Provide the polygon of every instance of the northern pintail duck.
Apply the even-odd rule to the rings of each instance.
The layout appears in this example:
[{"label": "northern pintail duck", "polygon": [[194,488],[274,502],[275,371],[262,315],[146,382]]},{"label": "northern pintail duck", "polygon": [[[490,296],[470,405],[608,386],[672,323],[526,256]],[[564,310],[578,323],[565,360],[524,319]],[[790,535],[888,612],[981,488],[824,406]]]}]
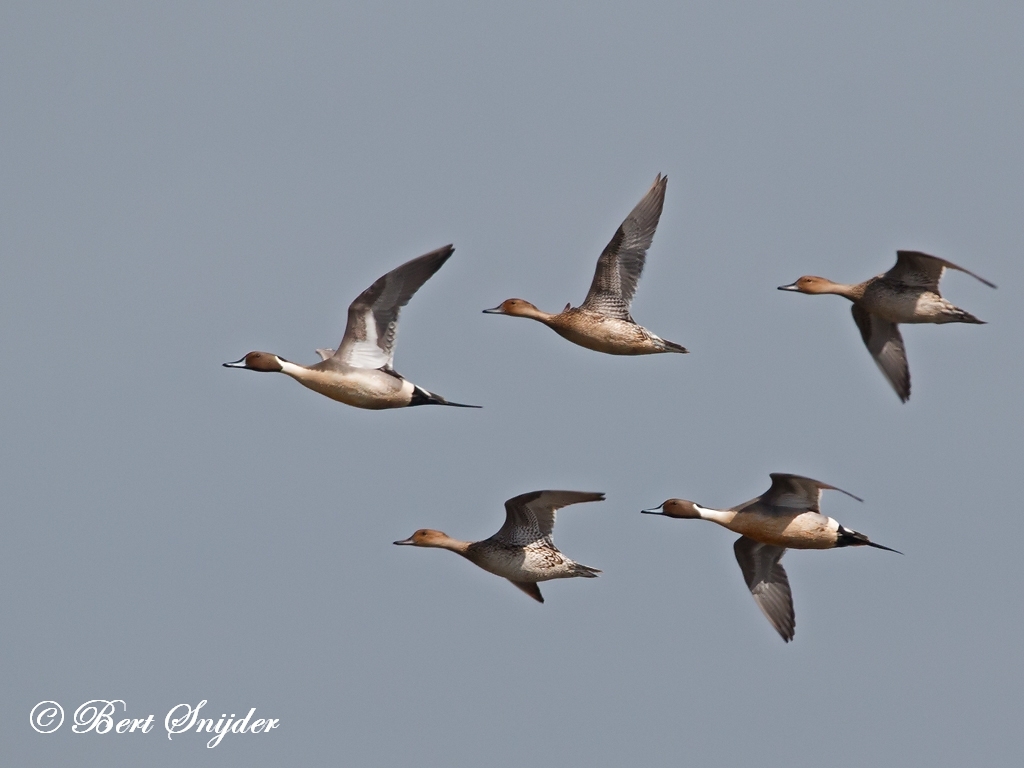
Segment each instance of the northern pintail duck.
[{"label": "northern pintail duck", "polygon": [[456,540],[437,530],[420,529],[407,539],[393,542],[394,544],[447,549],[461,555],[486,571],[505,578],[539,603],[545,602],[537,583],[546,580],[576,577],[595,578],[600,571],[573,561],[562,554],[554,545],[552,535],[557,510],[572,504],[603,500],[605,494],[573,491],[541,490],[516,496],[505,502],[506,520],[500,530],[488,539],[472,542]]},{"label": "northern pintail duck", "polygon": [[547,314],[525,300],[513,298],[483,312],[531,318],[541,322],[569,341],[592,350],[617,355],[638,355],[670,352],[687,353],[686,349],[678,344],[664,340],[636,323],[630,315],[630,306],[645,264],[646,253],[650,246],[662,211],[667,179],[659,174],[650,189],[620,226],[598,260],[596,271],[588,294],[581,306],[574,308],[569,304],[558,314]]},{"label": "northern pintail duck", "polygon": [[944,299],[939,292],[939,282],[946,268],[965,272],[990,287],[995,288],[994,284],[975,274],[944,259],[913,251],[897,251],[897,263],[888,271],[856,285],[839,284],[821,277],[803,276],[792,284],[779,286],[779,290],[794,291],[809,294],[836,294],[853,301],[852,314],[865,344],[879,368],[904,403],[910,397],[910,375],[903,339],[898,327],[898,323],[962,323],[985,324],[981,320]]},{"label": "northern pintail duck", "polygon": [[771,473],[772,484],[766,494],[726,510],[701,507],[691,501],[670,498],[657,508],[641,511],[650,514],[661,514],[669,517],[709,520],[742,535],[734,544],[734,551],[745,581],[761,611],[786,642],[794,638],[795,618],[791,592],[787,575],[780,562],[787,548],[810,549],[826,549],[849,546],[869,546],[889,551],[897,551],[870,541],[867,536],[844,527],[834,519],[821,514],[819,504],[822,490],[837,490],[860,501],[858,497],[819,481],[792,474]]},{"label": "northern pintail duck", "polygon": [[306,387],[337,401],[365,409],[383,409],[433,404],[473,408],[480,407],[451,402],[412,383],[396,372],[392,366],[399,313],[418,289],[441,267],[455,250],[451,244],[409,261],[381,277],[355,299],[349,307],[346,330],[337,350],[317,349],[321,362],[311,366],[292,363],[272,353],[254,351],[239,360],[223,366],[265,372],[282,372]]}]

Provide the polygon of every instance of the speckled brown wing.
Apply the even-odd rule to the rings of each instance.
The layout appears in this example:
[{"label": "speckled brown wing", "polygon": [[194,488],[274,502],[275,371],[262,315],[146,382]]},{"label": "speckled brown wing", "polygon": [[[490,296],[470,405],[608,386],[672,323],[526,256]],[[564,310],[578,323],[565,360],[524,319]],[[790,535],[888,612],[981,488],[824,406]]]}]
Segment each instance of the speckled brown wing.
[{"label": "speckled brown wing", "polygon": [[909,368],[903,339],[897,325],[881,318],[867,311],[855,303],[852,307],[852,314],[867,348],[878,367],[903,402],[909,399],[911,387]]},{"label": "speckled brown wing", "polygon": [[663,208],[667,179],[659,174],[649,190],[619,227],[599,258],[591,287],[581,308],[607,316],[632,322],[629,309],[645,264],[646,254],[652,242]]},{"label": "speckled brown wing", "polygon": [[572,504],[604,500],[604,493],[550,490],[542,490],[519,495],[505,501],[506,519],[500,530],[491,538],[501,542],[515,546],[525,546],[541,540],[553,547],[551,537],[555,521],[556,510]]},{"label": "speckled brown wing", "polygon": [[446,262],[454,250],[453,245],[447,245],[403,264],[380,278],[358,296],[349,306],[347,326],[343,339],[331,359],[353,367],[375,369],[380,368],[391,369],[393,365],[393,354],[400,309],[405,306],[418,289]]},{"label": "speckled brown wing", "polygon": [[991,287],[996,288],[994,284],[972,272],[944,259],[919,252],[909,251],[897,251],[897,263],[883,277],[886,279],[939,294],[939,285],[944,269],[952,269],[963,272]]},{"label": "speckled brown wing", "polygon": [[793,639],[795,631],[795,617],[790,586],[787,575],[780,561],[786,550],[781,547],[765,544],[743,536],[734,542],[734,552],[745,581],[761,611],[786,642]]}]

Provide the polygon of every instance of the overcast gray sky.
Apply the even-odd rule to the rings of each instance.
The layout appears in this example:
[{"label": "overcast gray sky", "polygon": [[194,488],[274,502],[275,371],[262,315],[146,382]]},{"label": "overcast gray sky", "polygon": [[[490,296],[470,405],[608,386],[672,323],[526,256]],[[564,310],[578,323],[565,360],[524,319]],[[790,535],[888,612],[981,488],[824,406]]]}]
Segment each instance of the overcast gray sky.
[{"label": "overcast gray sky", "polygon": [[[1019,482],[1022,448],[1024,9],[1019,3],[885,2],[842,7],[795,3],[478,4],[7,3],[0,7],[0,484],[4,497],[0,543],[0,750],[7,765],[469,766],[578,765],[948,766],[1016,764],[1024,750]],[[457,251],[403,311],[395,368],[421,386],[483,411],[433,407],[370,413],[334,403],[282,377],[226,370],[219,364],[260,348],[306,364],[341,338],[347,304],[376,278],[406,260],[452,241]],[[826,494],[822,510],[906,556],[864,549],[787,554],[797,618],[796,641],[786,646],[755,608],[732,554],[733,535],[711,524],[639,516],[671,495],[727,507],[765,491],[771,470],[810,475],[865,498]],[[552,311],[584,299],[599,251],[659,171],[670,176],[664,212],[633,307],[634,318],[692,354],[619,359],[575,347],[534,322],[479,314],[513,295]],[[944,295],[990,324],[904,328],[915,390],[903,406],[868,357],[844,300],[775,291],[806,272],[853,283],[889,268],[898,248],[936,253],[999,284],[995,292],[961,273],[945,276]],[[549,582],[544,606],[449,553],[391,546],[421,526],[476,540],[497,531],[507,497],[544,487],[606,492],[608,500],[563,511],[554,538],[567,555],[604,571],[599,579]],[[192,732],[167,740],[162,718],[176,704],[206,700],[205,712],[281,719],[270,734],[229,736],[214,750]],[[73,710],[88,699],[124,699],[129,717],[156,716],[151,734],[72,734]],[[69,720],[50,736],[32,731],[28,713],[41,700],[59,701]]]}]

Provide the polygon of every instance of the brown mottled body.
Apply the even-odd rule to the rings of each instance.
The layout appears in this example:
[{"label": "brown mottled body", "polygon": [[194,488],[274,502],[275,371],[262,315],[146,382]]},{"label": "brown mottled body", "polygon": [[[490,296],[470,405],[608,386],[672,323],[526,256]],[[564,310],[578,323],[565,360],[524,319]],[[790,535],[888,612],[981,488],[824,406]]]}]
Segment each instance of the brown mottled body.
[{"label": "brown mottled body", "polygon": [[453,539],[443,532],[431,529],[420,529],[407,539],[394,542],[395,544],[446,549],[461,555],[484,570],[508,580],[538,602],[545,602],[536,583],[554,579],[578,577],[594,578],[600,571],[573,561],[561,553],[554,545],[551,536],[555,519],[555,511],[571,504],[603,500],[604,494],[584,492],[544,490],[520,495],[505,502],[506,520],[501,529],[491,537],[477,542],[469,542]]},{"label": "brown mottled body", "polygon": [[886,279],[884,274],[870,280],[852,287],[862,296],[859,300],[855,299],[865,310],[892,323],[911,324],[929,323],[940,324],[971,321],[965,319],[966,313],[935,292],[906,286],[901,283]]},{"label": "brown mottled body", "polygon": [[559,314],[546,313],[529,302],[517,298],[509,299],[484,313],[524,317],[543,323],[564,338],[582,347],[607,354],[632,356],[672,352],[687,353],[686,349],[678,344],[664,340],[635,322],[630,315],[629,310],[662,210],[668,178],[659,174],[649,190],[618,229],[600,256],[588,295],[580,307],[573,308],[569,305]]},{"label": "brown mottled body", "polygon": [[643,355],[667,352],[687,352],[684,348],[671,342],[667,342],[636,323],[602,315],[579,308],[569,308],[561,313],[538,319],[564,338],[578,345],[595,351],[616,355]]}]

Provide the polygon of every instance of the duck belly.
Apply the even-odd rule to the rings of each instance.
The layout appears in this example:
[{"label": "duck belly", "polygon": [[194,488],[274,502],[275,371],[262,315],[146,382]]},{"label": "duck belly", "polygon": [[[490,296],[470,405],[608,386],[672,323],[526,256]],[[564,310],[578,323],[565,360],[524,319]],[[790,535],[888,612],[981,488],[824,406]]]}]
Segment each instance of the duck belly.
[{"label": "duck belly", "polygon": [[956,307],[933,291],[907,290],[897,291],[887,289],[884,285],[875,290],[867,291],[862,301],[863,307],[876,316],[893,323],[937,323],[948,322],[956,313]]},{"label": "duck belly", "polygon": [[368,370],[346,375],[314,371],[307,375],[296,379],[304,386],[329,398],[356,407],[376,410],[408,406],[411,401],[413,387],[411,383],[378,370]]},{"label": "duck belly", "polygon": [[562,324],[551,326],[557,333],[575,344],[595,351],[617,355],[634,355],[651,354],[659,351],[652,342],[648,334],[644,333],[641,327],[635,324],[612,318],[587,319],[586,323]]},{"label": "duck belly", "polygon": [[571,576],[570,562],[557,551],[544,548],[507,548],[503,547],[478,551],[470,557],[477,565],[491,573],[513,581],[536,582]]},{"label": "duck belly", "polygon": [[796,515],[737,515],[729,526],[730,529],[747,537],[763,543],[787,548],[806,549],[825,549],[834,547],[838,537],[839,523],[833,519],[813,512],[806,512]]}]

